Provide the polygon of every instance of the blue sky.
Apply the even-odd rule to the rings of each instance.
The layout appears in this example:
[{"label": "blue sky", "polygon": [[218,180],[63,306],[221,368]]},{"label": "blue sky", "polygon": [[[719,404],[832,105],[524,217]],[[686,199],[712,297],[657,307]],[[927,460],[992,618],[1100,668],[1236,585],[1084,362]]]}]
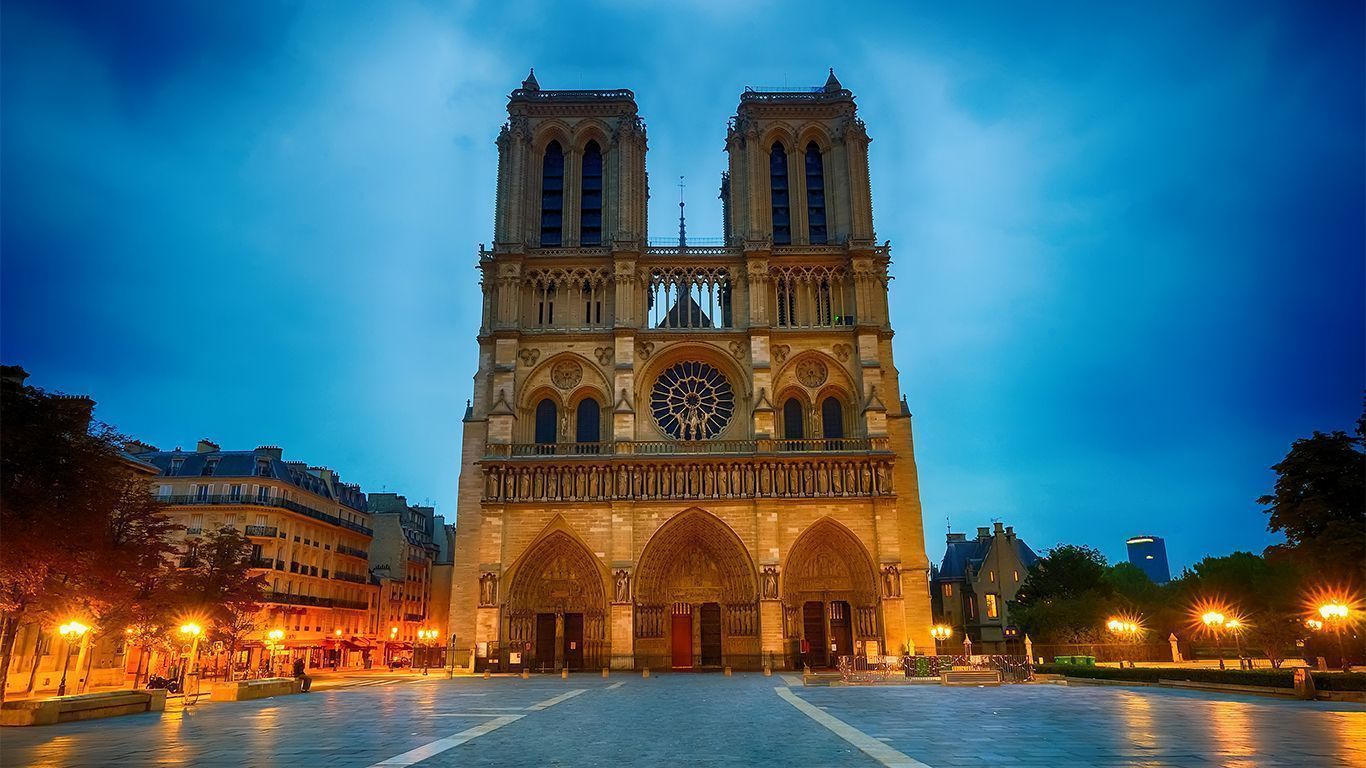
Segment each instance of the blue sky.
[{"label": "blue sky", "polygon": [[833,65],[869,124],[876,231],[893,243],[895,354],[913,411],[930,557],[940,557],[946,518],[960,531],[1002,518],[1039,550],[1064,540],[1096,545],[1116,560],[1131,533],[1165,535],[1174,567],[1237,548],[1259,550],[1271,541],[1256,501],[1293,438],[1353,423],[1366,385],[1364,23],[1360,4],[968,4],[688,3],[493,3],[4,3],[0,357],[29,369],[37,386],[95,396],[100,418],[165,449],[209,437],[232,449],[280,443],[287,457],[330,466],[368,490],[397,490],[453,515],[461,417],[474,370],[478,304],[475,249],[491,237],[496,137],[507,95],[534,65],[543,88],[631,87],[649,128],[652,234],[676,232],[676,177],[687,175],[690,235],[720,234],[719,184],[726,122],[744,85],[819,85]]}]

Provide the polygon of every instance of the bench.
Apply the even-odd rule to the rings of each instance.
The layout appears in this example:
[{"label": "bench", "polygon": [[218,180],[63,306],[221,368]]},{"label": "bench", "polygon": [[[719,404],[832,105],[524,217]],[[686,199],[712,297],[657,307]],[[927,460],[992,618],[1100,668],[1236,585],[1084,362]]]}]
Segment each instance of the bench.
[{"label": "bench", "polygon": [[218,683],[214,686],[211,697],[212,701],[244,701],[299,693],[301,689],[300,681],[290,678],[264,678],[260,679]]},{"label": "bench", "polygon": [[941,676],[941,684],[948,686],[1001,686],[1001,673],[995,670],[964,669],[966,670],[952,670],[944,672]]},{"label": "bench", "polygon": [[5,702],[0,712],[0,726],[21,726],[44,725],[125,715],[164,711],[167,691],[163,690],[125,690]]}]

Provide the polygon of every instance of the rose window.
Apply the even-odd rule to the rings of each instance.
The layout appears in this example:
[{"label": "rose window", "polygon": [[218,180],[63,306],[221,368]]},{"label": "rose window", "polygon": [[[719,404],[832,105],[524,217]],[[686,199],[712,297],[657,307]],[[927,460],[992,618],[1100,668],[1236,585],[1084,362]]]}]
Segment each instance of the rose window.
[{"label": "rose window", "polygon": [[724,376],[710,364],[694,361],[679,362],[664,371],[656,380],[651,393],[651,411],[660,429],[675,439],[694,440],[713,438],[721,433],[732,418],[735,408],[734,394],[731,386]]}]

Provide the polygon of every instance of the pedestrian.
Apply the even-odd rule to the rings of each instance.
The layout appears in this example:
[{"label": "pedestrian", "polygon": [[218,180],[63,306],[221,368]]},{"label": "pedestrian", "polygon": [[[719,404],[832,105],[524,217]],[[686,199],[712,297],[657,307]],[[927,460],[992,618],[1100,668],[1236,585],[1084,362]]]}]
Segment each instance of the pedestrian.
[{"label": "pedestrian", "polygon": [[799,660],[804,670],[808,665],[810,650],[810,643],[804,636],[800,642],[800,656]]}]

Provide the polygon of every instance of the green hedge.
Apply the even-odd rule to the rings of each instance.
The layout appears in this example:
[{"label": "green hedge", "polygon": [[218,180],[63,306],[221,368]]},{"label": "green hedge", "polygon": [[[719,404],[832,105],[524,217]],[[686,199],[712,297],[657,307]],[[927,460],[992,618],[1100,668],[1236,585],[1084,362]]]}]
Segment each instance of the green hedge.
[{"label": "green hedge", "polygon": [[[1282,688],[1293,688],[1293,671],[1289,669],[1243,670],[1232,669],[1224,670],[1200,668],[1158,668],[1146,667],[1128,668],[1102,667],[1062,664],[1049,664],[1035,666],[1035,672],[1066,675],[1080,678],[1155,683],[1159,680],[1171,680]],[[1313,677],[1317,688],[1321,690],[1348,691],[1366,691],[1366,672],[1314,672]]]}]

